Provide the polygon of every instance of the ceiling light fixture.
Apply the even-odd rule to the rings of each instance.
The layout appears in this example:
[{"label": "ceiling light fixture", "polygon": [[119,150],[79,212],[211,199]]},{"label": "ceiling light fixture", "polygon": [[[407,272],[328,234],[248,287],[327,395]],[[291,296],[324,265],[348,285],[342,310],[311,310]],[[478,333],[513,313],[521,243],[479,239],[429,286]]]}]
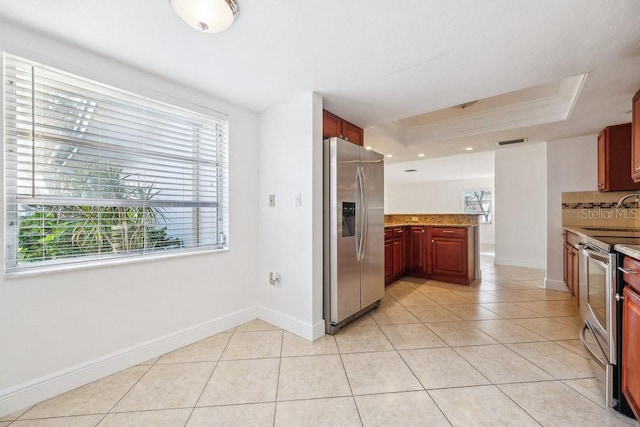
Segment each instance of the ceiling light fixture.
[{"label": "ceiling light fixture", "polygon": [[372,147],[370,146],[366,146],[365,149],[368,150],[372,150]]},{"label": "ceiling light fixture", "polygon": [[168,0],[176,13],[190,26],[202,32],[211,33],[219,33],[227,29],[233,24],[235,15],[237,15],[239,10],[236,0]]},{"label": "ceiling light fixture", "polygon": [[420,153],[419,152],[418,157],[423,157],[426,155],[424,153]]},{"label": "ceiling light fixture", "polygon": [[394,156],[391,154],[387,154],[386,156],[387,158],[391,158]]},{"label": "ceiling light fixture", "polygon": [[472,151],[475,149],[472,147],[467,147],[466,146],[465,151]]}]

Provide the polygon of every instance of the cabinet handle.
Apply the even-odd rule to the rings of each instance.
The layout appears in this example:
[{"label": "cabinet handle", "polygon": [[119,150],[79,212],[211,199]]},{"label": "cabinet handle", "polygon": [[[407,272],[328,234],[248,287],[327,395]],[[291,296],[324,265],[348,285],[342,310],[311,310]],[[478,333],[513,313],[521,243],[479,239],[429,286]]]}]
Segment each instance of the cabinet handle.
[{"label": "cabinet handle", "polygon": [[636,172],[639,172],[640,170],[640,166],[636,166],[635,169]]},{"label": "cabinet handle", "polygon": [[617,268],[625,274],[638,274],[639,272],[635,270],[628,269],[621,267],[619,267]]},{"label": "cabinet handle", "polygon": [[425,230],[421,230],[422,233],[425,233]]},{"label": "cabinet handle", "polygon": [[615,295],[615,300],[619,302],[619,301],[623,301],[625,299],[624,296],[622,296],[617,293]]},{"label": "cabinet handle", "polygon": [[441,232],[446,233],[454,233],[454,231],[452,230],[444,230]]}]

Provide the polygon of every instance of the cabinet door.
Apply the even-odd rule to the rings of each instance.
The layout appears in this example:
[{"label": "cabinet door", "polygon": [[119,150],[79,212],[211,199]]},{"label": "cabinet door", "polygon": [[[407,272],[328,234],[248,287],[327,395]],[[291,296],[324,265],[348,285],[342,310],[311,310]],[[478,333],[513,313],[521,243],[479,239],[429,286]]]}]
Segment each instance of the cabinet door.
[{"label": "cabinet door", "polygon": [[631,191],[640,189],[640,183],[634,183],[632,176],[632,165],[630,162],[630,156],[632,152],[632,123],[626,123],[607,127],[599,134],[598,143],[598,189],[601,191]]},{"label": "cabinet door", "polygon": [[628,286],[623,289],[624,300],[623,303],[622,360],[622,391],[637,418],[640,419],[640,295],[633,291]]},{"label": "cabinet door", "polygon": [[386,240],[384,244],[385,254],[385,283],[388,284],[392,281],[393,277],[393,240]]},{"label": "cabinet door", "polygon": [[640,89],[633,98],[632,105],[632,167],[631,171],[634,182],[640,182]]},{"label": "cabinet door", "polygon": [[570,259],[570,251],[569,246],[566,242],[566,233],[565,235],[565,241],[563,244],[563,280],[566,286],[570,289],[571,289],[569,277],[569,271],[570,265],[569,261]]},{"label": "cabinet door", "polygon": [[410,251],[410,259],[409,268],[412,272],[420,274],[427,274],[427,261],[426,240],[427,238],[426,227],[410,227],[410,240],[411,244]]},{"label": "cabinet door", "polygon": [[432,237],[432,249],[431,253],[432,265],[431,271],[433,274],[456,275],[467,276],[467,247],[465,239]]},{"label": "cabinet door", "polygon": [[403,270],[404,264],[404,254],[403,241],[402,237],[393,239],[393,277],[397,278],[402,276],[404,272]]},{"label": "cabinet door", "polygon": [[341,136],[342,128],[342,119],[335,115],[323,109],[323,139]]},{"label": "cabinet door", "polygon": [[342,134],[345,139],[353,143],[361,146],[363,145],[364,137],[363,129],[360,128],[348,122],[343,120],[342,123]]},{"label": "cabinet door", "polygon": [[597,153],[598,157],[598,190],[603,191],[608,190],[606,185],[608,180],[608,164],[606,156],[608,151],[607,149],[607,145],[608,137],[607,139],[608,128],[601,131],[598,137],[598,149]]},{"label": "cabinet door", "polygon": [[579,295],[580,291],[579,280],[579,251],[574,247],[570,245],[570,289],[571,293],[579,303]]}]

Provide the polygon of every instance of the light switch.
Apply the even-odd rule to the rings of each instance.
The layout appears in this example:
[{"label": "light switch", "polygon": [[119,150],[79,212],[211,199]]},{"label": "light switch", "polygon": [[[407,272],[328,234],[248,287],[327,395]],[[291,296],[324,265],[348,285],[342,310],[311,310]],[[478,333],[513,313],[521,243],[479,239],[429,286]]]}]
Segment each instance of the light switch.
[{"label": "light switch", "polygon": [[275,207],[275,194],[270,194],[269,197],[269,207]]}]

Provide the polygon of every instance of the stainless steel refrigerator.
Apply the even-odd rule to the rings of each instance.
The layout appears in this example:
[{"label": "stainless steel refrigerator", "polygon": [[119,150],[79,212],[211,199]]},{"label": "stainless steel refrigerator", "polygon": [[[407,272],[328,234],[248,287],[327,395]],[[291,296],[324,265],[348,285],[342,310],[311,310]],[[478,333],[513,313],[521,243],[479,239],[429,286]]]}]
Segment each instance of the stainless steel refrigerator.
[{"label": "stainless steel refrigerator", "polygon": [[337,138],[324,140],[324,316],[327,333],[333,334],[342,326],[377,306],[384,295],[384,177],[383,156],[347,141]]}]

